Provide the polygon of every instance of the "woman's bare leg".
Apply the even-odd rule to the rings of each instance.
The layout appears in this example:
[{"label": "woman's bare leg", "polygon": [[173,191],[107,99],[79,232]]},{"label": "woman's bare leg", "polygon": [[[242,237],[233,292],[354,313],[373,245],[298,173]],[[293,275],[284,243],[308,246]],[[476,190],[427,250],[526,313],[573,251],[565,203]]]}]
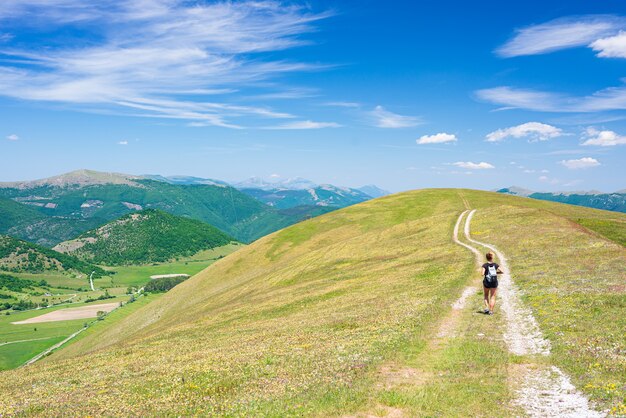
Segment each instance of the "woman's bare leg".
[{"label": "woman's bare leg", "polygon": [[490,302],[489,289],[485,287],[483,287],[484,293],[484,301],[485,309],[490,309]]},{"label": "woman's bare leg", "polygon": [[489,289],[489,310],[493,311],[496,303],[496,300],[497,288],[491,288],[493,289]]}]

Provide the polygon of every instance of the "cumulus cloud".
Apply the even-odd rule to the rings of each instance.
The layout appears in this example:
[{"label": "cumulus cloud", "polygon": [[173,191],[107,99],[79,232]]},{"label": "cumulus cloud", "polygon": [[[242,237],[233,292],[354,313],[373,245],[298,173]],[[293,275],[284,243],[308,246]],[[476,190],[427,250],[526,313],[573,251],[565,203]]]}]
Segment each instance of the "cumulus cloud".
[{"label": "cumulus cloud", "polygon": [[11,134],[7,136],[6,139],[10,141],[16,141],[20,139],[18,135],[14,134]]},{"label": "cumulus cloud", "polygon": [[430,144],[439,143],[456,142],[457,138],[454,134],[442,133],[438,133],[433,135],[423,135],[417,140],[417,144]]},{"label": "cumulus cloud", "polygon": [[593,145],[598,146],[611,146],[622,145],[626,144],[626,136],[622,136],[613,131],[607,130],[598,130],[592,127],[588,127],[582,138],[586,140],[581,144],[587,146]]},{"label": "cumulus cloud", "polygon": [[456,162],[452,164],[452,165],[466,169],[476,170],[485,169],[491,169],[495,168],[493,165],[485,162],[476,163],[472,162]]},{"label": "cumulus cloud", "polygon": [[374,126],[382,128],[402,128],[413,127],[422,123],[418,117],[400,115],[389,111],[378,105],[373,111],[369,112],[374,124]]},{"label": "cumulus cloud", "polygon": [[555,127],[550,125],[537,122],[529,122],[519,125],[497,130],[488,134],[486,137],[486,141],[491,142],[499,142],[509,137],[518,138],[527,138],[531,141],[543,141],[563,135],[561,129]]},{"label": "cumulus cloud", "polygon": [[[0,95],[28,100],[88,104],[90,109],[104,108],[126,115],[180,119],[230,128],[240,127],[231,119],[240,118],[283,118],[291,115],[257,106],[240,106],[229,104],[226,96],[221,103],[206,99],[208,95],[225,95],[253,83],[264,82],[282,74],[299,71],[318,70],[324,66],[274,59],[269,53],[307,44],[301,35],[314,31],[315,22],[328,17],[332,13],[313,13],[307,7],[266,0],[195,2],[172,0],[105,0],[94,2],[74,0],[4,0],[0,4],[0,23],[9,29],[27,27],[34,33],[46,33],[72,28],[62,42],[45,36],[31,37],[28,44],[5,45],[2,52],[5,58],[0,65]],[[72,39],[72,32],[81,34]]]},{"label": "cumulus cloud", "polygon": [[590,46],[593,50],[598,52],[597,57],[616,58],[626,58],[626,32],[620,31],[617,35],[599,39],[590,44]]},{"label": "cumulus cloud", "polygon": [[608,15],[585,15],[587,16],[568,17],[556,19],[545,23],[531,26],[517,30],[514,37],[496,50],[497,54],[503,57],[511,57],[527,55],[543,54],[563,49],[590,45],[591,47],[601,38],[614,35],[621,29],[626,28],[626,18]]},{"label": "cumulus cloud", "polygon": [[308,120],[304,121],[297,121],[275,126],[264,127],[264,129],[287,130],[302,130],[311,129],[334,128],[338,128],[343,126],[339,124],[332,122],[318,122]]},{"label": "cumulus cloud", "polygon": [[589,157],[584,157],[580,159],[564,160],[559,163],[569,169],[585,169],[595,167],[601,165],[599,161],[593,158]]}]

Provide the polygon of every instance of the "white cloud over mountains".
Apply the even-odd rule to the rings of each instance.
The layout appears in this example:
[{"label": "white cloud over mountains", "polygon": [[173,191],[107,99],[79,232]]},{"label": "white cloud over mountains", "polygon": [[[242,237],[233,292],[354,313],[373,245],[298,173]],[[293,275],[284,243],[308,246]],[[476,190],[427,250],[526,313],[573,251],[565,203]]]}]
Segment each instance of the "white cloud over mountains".
[{"label": "white cloud over mountains", "polygon": [[608,130],[604,130],[600,131],[592,127],[588,127],[583,136],[584,141],[581,145],[588,146],[611,146],[622,145],[626,144],[626,136],[620,135],[613,131]]},{"label": "white cloud over mountains", "polygon": [[564,133],[560,129],[550,125],[537,122],[529,122],[523,124],[494,131],[488,134],[486,137],[486,142],[497,142],[502,141],[509,137],[518,138],[527,138],[531,141],[543,141],[560,136]]},{"label": "white cloud over mountains", "polygon": [[417,140],[417,144],[432,144],[452,142],[456,142],[457,138],[454,134],[442,133],[438,133],[433,135],[423,135]]},{"label": "white cloud over mountains", "polygon": [[[207,96],[225,95],[246,85],[269,80],[284,73],[320,69],[318,65],[267,58],[263,53],[278,51],[305,44],[300,35],[314,30],[314,22],[329,17],[330,13],[314,13],[303,7],[284,4],[273,0],[204,3],[175,0],[142,0],[85,2],[81,0],[4,0],[0,5],[0,22],[7,29],[27,26],[34,30],[67,29],[68,36],[62,44],[49,40],[49,45],[29,45],[6,43],[0,53],[4,59],[0,65],[0,94],[21,99],[97,105],[111,111],[147,117],[160,117],[191,120],[206,124],[227,127],[239,127],[231,120],[243,117],[274,118],[290,118],[290,114],[271,110],[263,106],[236,106],[223,101],[207,100]],[[74,39],[70,36],[75,29],[81,34]]]},{"label": "white cloud over mountains", "polygon": [[585,169],[595,167],[601,165],[599,161],[593,158],[589,157],[584,157],[579,159],[563,160],[559,163],[567,168],[572,170],[581,169]]},{"label": "white cloud over mountains", "polygon": [[454,162],[456,163],[452,163],[452,165],[462,168],[466,169],[475,170],[487,169],[491,169],[495,168],[493,165],[485,162],[476,163],[472,162]]},{"label": "white cloud over mountains", "polygon": [[419,117],[411,116],[407,116],[394,113],[385,109],[379,105],[374,110],[369,112],[369,114],[372,119],[374,126],[381,128],[405,128],[417,126],[422,123]]}]

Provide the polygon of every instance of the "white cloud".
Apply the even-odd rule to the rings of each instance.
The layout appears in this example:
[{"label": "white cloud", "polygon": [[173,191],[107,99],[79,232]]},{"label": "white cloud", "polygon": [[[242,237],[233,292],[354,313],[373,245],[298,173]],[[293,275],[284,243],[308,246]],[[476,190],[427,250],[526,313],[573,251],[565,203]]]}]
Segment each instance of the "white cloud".
[{"label": "white cloud", "polygon": [[626,26],[626,22],[624,18],[608,15],[586,15],[588,16],[568,17],[554,20],[541,24],[530,26],[516,31],[516,35],[508,42],[496,50],[497,54],[503,57],[511,57],[529,55],[542,54],[573,47],[588,46],[603,37],[613,35]]},{"label": "white cloud", "polygon": [[16,141],[20,139],[18,135],[14,134],[11,134],[7,136],[6,139],[10,141]]},{"label": "white cloud", "polygon": [[297,121],[275,126],[266,127],[263,129],[288,130],[303,130],[310,129],[333,128],[338,128],[343,126],[339,124],[332,122],[318,122],[308,120],[304,121]]},{"label": "white cloud", "polygon": [[598,52],[597,57],[616,58],[626,58],[626,32],[620,31],[617,35],[599,39],[590,44],[590,46],[593,50]]},{"label": "white cloud", "polygon": [[497,130],[488,134],[485,139],[489,142],[496,142],[501,141],[509,137],[518,138],[527,138],[531,141],[543,141],[563,135],[561,129],[555,127],[550,125],[537,122],[530,122],[507,128]]},{"label": "white cloud", "polygon": [[382,128],[402,128],[413,127],[422,123],[418,117],[401,115],[385,110],[381,105],[375,107],[375,109],[369,113],[373,120],[374,126]]},{"label": "white cloud", "polygon": [[521,89],[503,86],[475,91],[477,98],[509,108],[516,108],[536,111],[551,112],[595,112],[626,109],[626,86],[613,87],[600,90],[586,96],[571,96],[559,93],[539,91],[530,89]]},{"label": "white cloud", "polygon": [[433,135],[423,135],[417,140],[417,144],[430,144],[437,143],[456,142],[457,138],[454,134],[442,133],[438,133]]},{"label": "white cloud", "polygon": [[[0,4],[0,23],[6,21],[48,32],[71,25],[73,29],[79,29],[80,37],[65,39],[63,45],[52,42],[43,49],[33,45],[6,47],[2,51],[6,58],[0,65],[0,95],[29,100],[84,104],[90,104],[89,108],[103,107],[136,116],[181,119],[225,127],[240,127],[228,119],[257,117],[262,118],[281,118],[288,114],[265,109],[261,106],[237,106],[224,103],[207,103],[205,99],[208,94],[225,94],[288,72],[319,69],[323,66],[274,59],[262,54],[306,44],[300,35],[314,31],[314,22],[328,17],[331,13],[312,13],[305,6],[287,5],[273,0],[229,2],[187,2],[168,0],[142,0],[85,2],[81,0],[3,0]],[[181,95],[192,96],[183,101]]]},{"label": "white cloud", "polygon": [[355,102],[335,101],[337,102],[328,102],[324,105],[329,106],[339,107],[352,108],[356,108],[360,107],[360,104]]},{"label": "white cloud", "polygon": [[477,163],[471,162],[454,162],[456,163],[451,164],[462,168],[474,170],[483,169],[491,169],[495,168],[494,166],[488,163],[484,162]]},{"label": "white cloud", "polygon": [[127,140],[123,140],[121,141],[120,141],[116,144],[121,145],[128,145],[128,141]]},{"label": "white cloud", "polygon": [[622,145],[626,144],[626,136],[620,135],[613,131],[607,130],[603,130],[601,131],[589,126],[582,137],[586,140],[581,144],[587,146],[591,145],[600,146],[611,146]]},{"label": "white cloud", "polygon": [[273,173],[275,174],[271,174],[270,177],[271,178],[279,178],[282,176],[278,174]]},{"label": "white cloud", "polygon": [[563,159],[560,163],[564,166],[569,169],[583,169],[595,167],[601,165],[598,160],[590,157],[584,157],[580,159],[564,160]]}]

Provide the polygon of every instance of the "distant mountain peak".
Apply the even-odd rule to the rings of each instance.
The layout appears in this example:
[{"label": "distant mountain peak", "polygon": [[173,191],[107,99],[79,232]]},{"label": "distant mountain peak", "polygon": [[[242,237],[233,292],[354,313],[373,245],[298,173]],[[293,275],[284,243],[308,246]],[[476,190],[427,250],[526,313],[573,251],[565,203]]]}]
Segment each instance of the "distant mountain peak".
[{"label": "distant mountain peak", "polygon": [[257,176],[253,176],[245,180],[232,185],[239,189],[247,189],[251,188],[269,191],[270,190],[305,190],[318,187],[318,185],[309,180],[299,177],[294,177],[282,180],[271,182]]},{"label": "distant mountain peak", "polygon": [[0,188],[13,188],[26,189],[44,186],[62,187],[75,186],[86,186],[98,184],[123,184],[136,186],[137,184],[134,180],[143,179],[139,176],[109,172],[102,172],[85,169],[81,169],[59,175],[42,179],[30,181],[6,182],[0,182]]},{"label": "distant mountain peak", "polygon": [[374,198],[376,198],[392,194],[388,191],[380,188],[372,184],[369,184],[356,189]]}]

